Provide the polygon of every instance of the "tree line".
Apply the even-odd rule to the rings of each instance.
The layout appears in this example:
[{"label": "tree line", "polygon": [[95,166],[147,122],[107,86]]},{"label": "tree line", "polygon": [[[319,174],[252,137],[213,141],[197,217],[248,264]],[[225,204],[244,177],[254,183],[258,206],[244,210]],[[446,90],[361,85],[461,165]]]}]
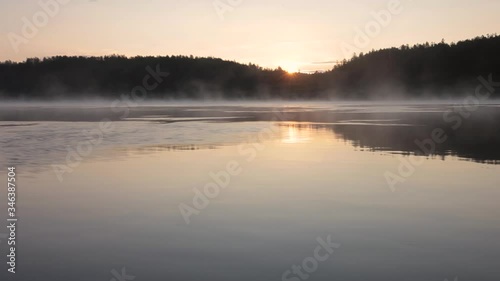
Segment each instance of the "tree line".
[{"label": "tree line", "polygon": [[494,34],[449,44],[445,42],[417,44],[412,46],[404,45],[397,48],[390,48],[352,55],[351,59],[342,61],[329,71],[308,74],[302,73],[290,74],[280,68],[276,69],[263,68],[254,64],[243,64],[211,57],[175,56],[144,56],[128,57],[117,55],[96,57],[76,56],[60,56],[41,58],[29,58],[22,62],[5,61],[0,63],[0,96],[4,98],[23,99],[60,99],[93,97],[114,98],[130,91],[135,87],[143,84],[144,77],[148,74],[146,67],[170,73],[158,85],[149,91],[147,97],[153,99],[187,98],[192,99],[214,98],[237,99],[243,98],[250,99],[276,98],[285,99],[317,99],[324,98],[367,99],[401,97],[456,97],[465,95],[478,85],[477,77],[492,74],[495,81],[500,79],[500,36]]}]

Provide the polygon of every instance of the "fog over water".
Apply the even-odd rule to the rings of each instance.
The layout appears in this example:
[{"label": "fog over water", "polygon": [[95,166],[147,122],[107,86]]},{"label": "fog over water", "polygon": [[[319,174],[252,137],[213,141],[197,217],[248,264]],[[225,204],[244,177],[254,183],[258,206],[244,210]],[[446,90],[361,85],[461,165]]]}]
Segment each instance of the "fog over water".
[{"label": "fog over water", "polygon": [[[500,172],[500,102],[465,106],[459,101],[374,102],[282,102],[155,102],[118,106],[111,101],[44,103],[0,103],[0,161],[4,166],[17,166],[20,228],[18,272],[13,280],[111,280],[110,270],[124,268],[139,280],[306,280],[291,269],[312,256],[320,238],[326,240],[329,235],[339,246],[311,272],[306,271],[309,280],[406,280],[410,281],[433,280],[497,280],[500,275],[498,264],[500,225],[499,188]],[[235,162],[240,169],[198,213],[187,216],[182,211],[182,204],[195,208],[196,189],[201,190],[229,168]],[[6,220],[6,212],[0,212],[0,220]],[[8,208],[3,199],[0,208]],[[1,189],[1,199],[7,191]]]}]

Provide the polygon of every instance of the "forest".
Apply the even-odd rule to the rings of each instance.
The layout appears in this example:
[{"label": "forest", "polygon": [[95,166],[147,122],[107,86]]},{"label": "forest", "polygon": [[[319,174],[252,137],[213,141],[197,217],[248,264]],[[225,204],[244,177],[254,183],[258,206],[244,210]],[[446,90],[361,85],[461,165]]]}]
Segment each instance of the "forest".
[{"label": "forest", "polygon": [[[352,58],[340,62],[332,69],[324,72],[291,74],[281,69],[267,69],[254,64],[244,64],[212,57],[176,56],[144,56],[128,57],[117,55],[97,57],[75,56],[58,56],[42,58],[29,58],[22,62],[5,61],[0,63],[0,95],[3,99],[36,100],[50,99],[113,98],[128,93],[138,86],[142,85],[146,76],[151,74],[149,70],[160,70],[165,75],[147,91],[147,99],[364,99],[453,98],[468,95],[479,83],[477,77],[492,75],[494,81],[500,81],[500,36],[494,34],[452,43],[441,42],[416,44],[371,51],[367,53],[353,54]],[[496,92],[492,97],[499,97],[500,93]]]}]

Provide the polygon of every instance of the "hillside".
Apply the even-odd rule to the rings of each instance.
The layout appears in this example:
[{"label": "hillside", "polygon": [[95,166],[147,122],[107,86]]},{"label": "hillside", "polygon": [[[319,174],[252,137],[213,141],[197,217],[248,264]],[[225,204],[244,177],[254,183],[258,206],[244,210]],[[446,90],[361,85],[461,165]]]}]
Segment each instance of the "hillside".
[{"label": "hillside", "polygon": [[[101,57],[75,57],[59,56],[40,59],[31,58],[19,63],[7,61],[0,64],[0,95],[5,98],[24,99],[52,99],[94,97],[114,98],[143,84],[144,77],[158,71],[162,76],[155,87],[149,87],[146,98],[299,98],[303,99],[330,98],[365,99],[395,97],[455,97],[464,95],[478,84],[477,77],[492,74],[496,81],[500,75],[500,36],[490,35],[450,44],[444,43],[429,43],[378,50],[365,54],[358,54],[327,72],[310,74],[290,74],[280,69],[267,69],[251,64],[247,65],[215,58],[203,58],[188,56],[126,57],[117,55]],[[150,71],[145,70],[149,65]]]}]

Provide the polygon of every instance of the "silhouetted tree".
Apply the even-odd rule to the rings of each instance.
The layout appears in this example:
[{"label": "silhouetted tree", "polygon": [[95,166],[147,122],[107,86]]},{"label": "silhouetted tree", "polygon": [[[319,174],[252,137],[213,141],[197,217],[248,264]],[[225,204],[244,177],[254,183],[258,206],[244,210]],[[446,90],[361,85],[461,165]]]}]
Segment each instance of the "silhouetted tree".
[{"label": "silhouetted tree", "polygon": [[0,95],[9,98],[44,99],[49,98],[80,98],[90,96],[98,96],[108,98],[116,98],[142,84],[147,65],[155,69],[158,64],[162,71],[171,73],[168,77],[148,94],[148,98],[203,98],[209,96],[225,98],[298,98],[302,99],[334,97],[339,98],[375,98],[397,92],[405,93],[417,97],[425,94],[458,96],[471,89],[476,88],[478,76],[491,74],[495,77],[500,77],[500,36],[494,34],[454,43],[450,45],[442,41],[438,44],[428,42],[411,46],[403,45],[399,48],[391,48],[354,55],[351,59],[342,61],[329,71],[310,74],[300,73],[290,75],[282,69],[266,69],[253,64],[246,65],[211,57],[177,56],[138,56],[129,58],[121,55],[115,55],[96,57],[74,56],[59,56],[43,58],[29,58],[22,62],[6,61],[0,64]]}]

